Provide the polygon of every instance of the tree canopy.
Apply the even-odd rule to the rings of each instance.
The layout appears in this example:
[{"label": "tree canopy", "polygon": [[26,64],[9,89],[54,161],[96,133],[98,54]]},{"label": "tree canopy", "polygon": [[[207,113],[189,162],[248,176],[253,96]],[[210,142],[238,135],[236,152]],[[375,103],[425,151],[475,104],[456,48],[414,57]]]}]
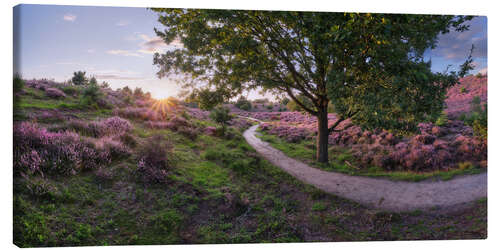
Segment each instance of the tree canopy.
[{"label": "tree canopy", "polygon": [[[438,115],[442,110],[446,89],[456,83],[471,67],[472,59],[468,58],[458,71],[435,73],[431,71],[431,62],[424,60],[424,51],[435,48],[438,35],[447,33],[451,30],[462,31],[469,29],[464,22],[473,18],[469,16],[392,14],[261,11],[234,10],[154,9],[159,15],[159,21],[164,27],[154,31],[168,44],[179,40],[184,46],[154,56],[154,64],[159,67],[158,76],[163,77],[181,74],[187,76],[184,83],[189,88],[223,92],[222,99],[232,98],[247,90],[259,88],[272,93],[281,94],[285,93],[299,106],[307,112],[318,117],[318,139],[324,151],[325,137],[341,122],[349,118],[354,123],[366,128],[378,127],[407,130],[414,128],[416,122]],[[327,128],[327,110],[329,101],[333,104],[335,112],[340,119],[333,127]],[[314,105],[307,105],[297,97],[303,96]]]}]

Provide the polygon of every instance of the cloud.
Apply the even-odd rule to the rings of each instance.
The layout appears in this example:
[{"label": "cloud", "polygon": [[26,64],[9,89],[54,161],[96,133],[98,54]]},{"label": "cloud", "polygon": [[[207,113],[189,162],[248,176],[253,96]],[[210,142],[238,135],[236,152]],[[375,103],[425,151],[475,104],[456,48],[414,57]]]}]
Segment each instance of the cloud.
[{"label": "cloud", "polygon": [[476,18],[468,22],[470,26],[468,31],[461,32],[451,31],[449,33],[439,36],[437,47],[432,52],[433,55],[438,56],[458,62],[465,60],[473,43],[475,47],[472,56],[478,58],[487,58],[487,40],[486,21],[485,17],[476,17]]},{"label": "cloud", "polygon": [[487,68],[488,67],[484,68],[478,71],[478,73],[480,73],[484,75],[487,74],[488,70]]},{"label": "cloud", "polygon": [[148,54],[153,54],[157,52],[159,53],[163,52],[168,49],[180,48],[184,47],[180,40],[176,39],[169,44],[168,45],[164,42],[162,38],[155,36],[157,37],[150,37],[146,35],[142,34],[139,34],[139,36],[144,42],[140,44],[140,48],[137,52]]},{"label": "cloud", "polygon": [[141,80],[145,79],[143,77],[129,76],[124,76],[113,74],[98,74],[94,75],[97,79],[102,80]]},{"label": "cloud", "polygon": [[134,52],[135,51],[125,50],[110,50],[106,51],[107,54],[116,55],[130,56],[139,57],[143,57],[143,56],[139,54]]},{"label": "cloud", "polygon": [[95,50],[93,49],[89,49],[88,48],[87,53],[95,53]]},{"label": "cloud", "polygon": [[126,26],[130,24],[130,22],[125,20],[121,20],[117,22],[116,25],[117,26]]},{"label": "cloud", "polygon": [[145,78],[139,75],[139,73],[134,71],[126,70],[119,70],[112,69],[108,70],[95,70],[90,73],[95,76],[97,79],[102,80],[144,80]]},{"label": "cloud", "polygon": [[63,16],[63,20],[71,22],[74,22],[76,20],[77,16],[72,14],[68,14],[70,13],[66,14]]}]

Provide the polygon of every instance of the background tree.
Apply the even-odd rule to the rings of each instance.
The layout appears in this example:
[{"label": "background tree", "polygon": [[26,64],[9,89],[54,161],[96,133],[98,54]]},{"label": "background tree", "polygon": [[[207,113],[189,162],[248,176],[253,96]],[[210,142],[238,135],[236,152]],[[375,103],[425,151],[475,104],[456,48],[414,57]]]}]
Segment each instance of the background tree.
[{"label": "background tree", "polygon": [[[285,93],[303,109],[318,118],[317,161],[328,162],[328,134],[338,130],[337,125],[348,119],[365,128],[383,127],[389,129],[412,130],[418,121],[436,116],[442,110],[446,89],[457,82],[470,68],[470,57],[462,66],[459,72],[432,73],[430,62],[424,60],[423,55],[425,50],[436,47],[438,35],[454,30],[463,31],[469,27],[463,23],[473,17],[441,15],[400,15],[392,14],[303,12],[170,9],[152,9],[159,13],[159,22],[164,25],[164,29],[155,31],[168,45],[179,38],[184,47],[154,55],[154,64],[160,68],[157,74],[160,78],[181,73],[186,76],[185,87],[214,89],[221,90],[233,97],[246,90],[259,88],[278,95]],[[328,127],[328,105],[330,101],[339,119],[332,127]],[[310,108],[298,99],[301,94],[314,104]]]},{"label": "background tree", "polygon": [[226,107],[222,107],[224,106],[219,105],[212,110],[210,114],[210,118],[221,126],[221,134],[224,135],[226,130],[226,126],[230,123],[227,123],[233,118],[231,114],[229,112],[231,111]]},{"label": "background tree", "polygon": [[97,79],[93,76],[92,76],[89,81],[89,84],[97,85]]},{"label": "background tree", "polygon": [[248,111],[252,109],[252,105],[250,101],[248,101],[245,97],[241,96],[239,97],[235,104],[235,105],[237,108]]},{"label": "background tree", "polygon": [[88,81],[88,80],[85,75],[86,75],[86,72],[82,71],[78,71],[73,73],[72,82],[75,85],[83,85],[87,83]]}]

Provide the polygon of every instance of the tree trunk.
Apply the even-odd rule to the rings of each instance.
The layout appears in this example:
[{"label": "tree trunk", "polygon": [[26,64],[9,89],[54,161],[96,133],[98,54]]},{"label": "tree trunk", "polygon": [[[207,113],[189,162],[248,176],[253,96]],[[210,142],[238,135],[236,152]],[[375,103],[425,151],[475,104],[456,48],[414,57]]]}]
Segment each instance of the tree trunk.
[{"label": "tree trunk", "polygon": [[316,160],[319,162],[323,163],[327,163],[328,161],[328,138],[329,134],[328,127],[328,116],[327,107],[323,107],[325,108],[318,109],[318,117],[317,115],[318,123],[317,148]]}]

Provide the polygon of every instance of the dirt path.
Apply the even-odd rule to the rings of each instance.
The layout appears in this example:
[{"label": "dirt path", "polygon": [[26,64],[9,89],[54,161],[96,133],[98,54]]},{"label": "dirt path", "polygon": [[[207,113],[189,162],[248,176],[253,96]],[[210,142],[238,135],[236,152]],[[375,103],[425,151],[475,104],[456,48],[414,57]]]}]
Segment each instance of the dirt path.
[{"label": "dirt path", "polygon": [[448,181],[436,181],[406,182],[347,175],[333,172],[329,172],[313,168],[301,162],[287,156],[282,152],[272,147],[268,143],[261,140],[255,136],[256,130],[259,125],[254,125],[245,131],[243,135],[249,144],[260,154],[269,161],[303,182],[310,184],[326,192],[355,201],[368,207],[392,211],[407,211],[432,209],[434,211],[456,209],[464,206],[476,200],[487,196],[487,173],[457,177]]}]

